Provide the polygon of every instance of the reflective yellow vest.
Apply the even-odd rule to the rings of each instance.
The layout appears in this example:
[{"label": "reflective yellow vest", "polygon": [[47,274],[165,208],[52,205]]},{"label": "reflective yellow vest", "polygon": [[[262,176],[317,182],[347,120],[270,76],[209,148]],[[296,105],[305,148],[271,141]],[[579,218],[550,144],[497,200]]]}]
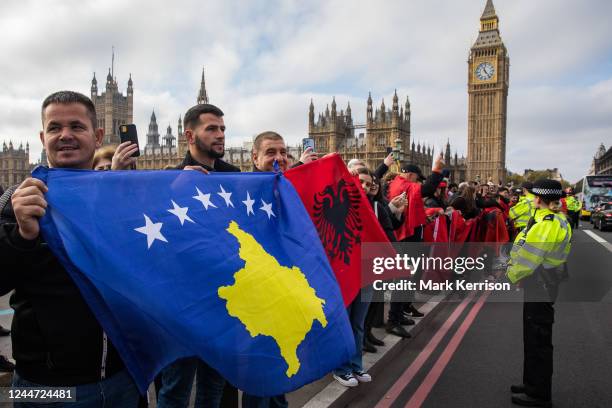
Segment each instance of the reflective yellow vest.
[{"label": "reflective yellow vest", "polygon": [[534,196],[529,193],[526,195],[521,197],[517,204],[510,208],[509,213],[509,217],[513,222],[515,229],[524,228],[527,224],[529,220],[533,215],[535,211],[535,208],[533,200]]},{"label": "reflective yellow vest", "polygon": [[549,269],[559,267],[565,262],[570,251],[572,231],[565,217],[548,209],[538,209],[535,214],[534,219],[535,223],[528,229],[522,231],[515,240],[511,253],[510,265],[506,274],[510,282],[515,283],[533,274],[539,266]]},{"label": "reflective yellow vest", "polygon": [[566,203],[568,211],[572,211],[576,212],[580,210],[582,206],[581,202],[573,196],[568,196],[566,199]]}]

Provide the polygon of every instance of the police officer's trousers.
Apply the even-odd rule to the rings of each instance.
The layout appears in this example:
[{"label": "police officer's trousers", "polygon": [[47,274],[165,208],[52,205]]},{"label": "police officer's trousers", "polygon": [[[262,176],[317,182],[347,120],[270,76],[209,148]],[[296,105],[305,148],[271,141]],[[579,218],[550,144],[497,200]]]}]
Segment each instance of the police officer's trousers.
[{"label": "police officer's trousers", "polygon": [[525,299],[523,311],[524,366],[523,371],[523,383],[526,388],[527,395],[546,400],[551,400],[553,365],[552,328],[554,320],[554,307],[548,295],[536,278],[532,276],[525,279]]}]

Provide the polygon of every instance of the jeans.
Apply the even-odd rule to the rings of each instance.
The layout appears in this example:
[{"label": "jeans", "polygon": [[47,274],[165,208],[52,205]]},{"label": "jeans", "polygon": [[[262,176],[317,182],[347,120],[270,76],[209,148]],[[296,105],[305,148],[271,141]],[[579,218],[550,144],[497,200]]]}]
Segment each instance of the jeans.
[{"label": "jeans", "polygon": [[219,373],[202,360],[198,360],[197,368],[196,393],[195,408],[216,408],[220,407],[226,381]]},{"label": "jeans", "polygon": [[177,360],[163,369],[160,374],[161,384],[158,394],[157,408],[186,408],[189,403],[194,377],[198,363],[198,359],[194,357],[190,357]]},{"label": "jeans", "polygon": [[[76,402],[70,402],[42,403],[32,402],[15,402],[13,406],[16,408],[124,408],[137,408],[138,406],[140,395],[136,385],[129,374],[124,370],[110,377],[95,383],[80,385],[76,385]],[[33,383],[26,380],[21,377],[15,371],[12,386],[15,387],[32,387],[37,388],[44,387],[44,385]]]},{"label": "jeans", "polygon": [[272,397],[260,397],[249,395],[243,392],[242,399],[242,408],[288,408],[288,403],[285,397],[285,395],[281,395]]},{"label": "jeans", "polygon": [[337,375],[344,375],[359,371],[363,371],[362,358],[362,349],[364,333],[364,325],[365,319],[373,293],[372,287],[364,287],[350,305],[347,309],[356,345],[356,352],[350,360],[339,367],[333,372]]}]

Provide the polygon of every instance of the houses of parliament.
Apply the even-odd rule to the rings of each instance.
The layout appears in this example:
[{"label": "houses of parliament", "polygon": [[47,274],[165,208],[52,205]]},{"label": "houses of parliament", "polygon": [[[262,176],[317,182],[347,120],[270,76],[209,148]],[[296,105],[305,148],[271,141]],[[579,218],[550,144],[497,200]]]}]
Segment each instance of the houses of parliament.
[{"label": "houses of parliament", "polygon": [[[491,0],[487,0],[480,21],[480,30],[468,57],[468,117],[467,158],[451,155],[450,140],[442,148],[446,165],[451,170],[451,181],[472,180],[504,182],[507,172],[505,167],[507,99],[509,84],[509,55],[499,33],[499,20]],[[415,142],[411,132],[411,106],[407,95],[403,103],[395,91],[388,109],[383,99],[379,105],[374,105],[371,95],[367,96],[366,119],[358,124],[353,118],[350,103],[339,111],[334,97],[324,111],[317,114],[312,99],[308,111],[308,136],[314,140],[316,151],[321,154],[337,152],[347,161],[353,158],[360,158],[371,168],[377,168],[391,149],[401,164],[410,163],[418,165],[426,175],[430,172],[435,152],[433,146]],[[128,80],[125,95],[120,91],[114,72],[109,68],[104,91],[100,95],[95,72],[91,84],[91,98],[95,105],[98,118],[98,126],[105,129],[104,144],[119,144],[119,125],[133,123],[134,85],[131,75]],[[187,142],[184,136],[181,115],[177,117],[176,135],[170,125],[160,134],[155,112],[153,108],[145,140],[137,165],[138,169],[158,169],[179,164],[187,153]],[[6,185],[17,183],[26,177],[30,168],[28,147],[15,150],[11,143],[0,151],[0,183]],[[251,169],[251,142],[239,147],[227,147],[224,159],[246,171]],[[204,70],[196,103],[208,103]],[[297,159],[301,153],[301,145],[288,150]],[[289,140],[293,135],[285,135]]]}]

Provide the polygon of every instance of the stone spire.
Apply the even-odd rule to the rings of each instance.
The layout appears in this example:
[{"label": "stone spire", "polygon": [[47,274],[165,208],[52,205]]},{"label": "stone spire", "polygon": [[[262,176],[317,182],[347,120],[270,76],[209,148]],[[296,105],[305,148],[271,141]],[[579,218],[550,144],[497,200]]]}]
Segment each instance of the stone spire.
[{"label": "stone spire", "polygon": [[48,160],[45,147],[43,148],[41,152],[40,160],[40,164],[44,166],[48,166]]},{"label": "stone spire", "polygon": [[205,77],[204,68],[203,66],[202,72],[201,83],[197,101],[198,104],[205,104],[209,103],[209,99],[207,93],[205,83]]},{"label": "stone spire", "polygon": [[133,93],[133,82],[131,77],[131,73],[130,72],[129,77],[127,91],[128,95],[129,94]]},{"label": "stone spire", "polygon": [[313,100],[312,97],[310,102],[309,109],[309,125],[310,127],[314,126],[314,117],[315,119],[314,106]]},{"label": "stone spire", "polygon": [[[480,23],[481,27],[480,29],[480,33],[484,33],[491,32],[498,33],[499,18],[496,14],[492,1],[493,0],[487,0],[483,13],[480,19]],[[498,39],[493,37],[489,38],[487,37],[488,40],[496,40]]]},{"label": "stone spire", "polygon": [[337,107],[335,99],[335,95],[332,100],[331,107],[331,115],[334,119],[337,115],[337,111],[336,109]]},{"label": "stone spire", "polygon": [[372,103],[371,92],[369,92],[369,95],[367,101],[367,121],[370,122],[373,120],[373,108]]},{"label": "stone spire", "polygon": [[159,138],[160,136],[158,130],[158,125],[156,121],[156,117],[153,109],[149,125],[149,130],[147,134],[147,142],[146,147],[151,148],[155,147],[159,147]]},{"label": "stone spire", "polygon": [[392,107],[394,112],[397,112],[399,109],[398,98],[397,94],[397,90],[395,88],[393,99],[393,103]]},{"label": "stone spire", "polygon": [[95,76],[95,71],[93,74],[93,78],[91,82],[91,93],[92,101],[96,95],[97,97],[98,92],[96,74]]},{"label": "stone spire", "polygon": [[174,146],[174,143],[175,137],[172,133],[172,130],[170,124],[168,124],[167,131],[163,138],[164,147],[170,148]]},{"label": "stone spire", "polygon": [[492,0],[487,0],[487,2],[485,6],[485,8],[481,17],[481,20],[493,18],[497,17]]}]

